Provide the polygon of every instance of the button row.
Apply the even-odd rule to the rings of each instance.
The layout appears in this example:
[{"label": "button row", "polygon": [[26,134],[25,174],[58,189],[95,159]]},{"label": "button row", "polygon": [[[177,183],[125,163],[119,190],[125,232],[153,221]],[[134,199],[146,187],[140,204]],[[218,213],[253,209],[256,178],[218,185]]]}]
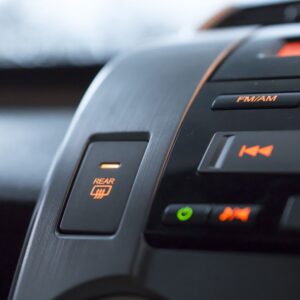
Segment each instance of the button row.
[{"label": "button row", "polygon": [[165,210],[163,215],[162,222],[167,225],[200,225],[231,226],[251,226],[255,225],[257,219],[262,209],[261,205],[247,205],[243,204],[239,205],[233,204],[226,205],[224,204],[220,205],[198,204],[172,204],[167,206]]}]

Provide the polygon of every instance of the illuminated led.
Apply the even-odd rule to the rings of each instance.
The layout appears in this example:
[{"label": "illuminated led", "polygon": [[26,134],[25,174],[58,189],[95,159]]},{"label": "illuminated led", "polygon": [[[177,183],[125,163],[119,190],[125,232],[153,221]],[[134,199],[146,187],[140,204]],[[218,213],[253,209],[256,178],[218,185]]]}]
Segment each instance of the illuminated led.
[{"label": "illuminated led", "polygon": [[271,157],[272,153],[274,149],[274,145],[270,145],[263,147],[257,145],[250,147],[245,146],[247,145],[243,145],[239,153],[239,157],[243,157],[246,154],[253,157],[257,157],[259,153],[261,155],[262,155],[266,157]]},{"label": "illuminated led", "polygon": [[250,217],[251,212],[251,208],[249,207],[242,208],[234,207],[235,208],[229,207],[225,207],[225,208],[221,214],[219,216],[219,221],[224,222],[231,222],[236,220],[242,222],[248,222]]},{"label": "illuminated led", "polygon": [[100,165],[100,169],[117,169],[121,167],[121,164],[119,163],[101,163]]},{"label": "illuminated led", "polygon": [[300,56],[300,41],[289,41],[291,42],[286,42],[281,48],[278,52],[277,55],[279,57],[287,57],[296,56]]},{"label": "illuminated led", "polygon": [[188,221],[192,217],[193,213],[193,209],[190,207],[183,207],[178,210],[176,215],[178,220],[182,222]]}]

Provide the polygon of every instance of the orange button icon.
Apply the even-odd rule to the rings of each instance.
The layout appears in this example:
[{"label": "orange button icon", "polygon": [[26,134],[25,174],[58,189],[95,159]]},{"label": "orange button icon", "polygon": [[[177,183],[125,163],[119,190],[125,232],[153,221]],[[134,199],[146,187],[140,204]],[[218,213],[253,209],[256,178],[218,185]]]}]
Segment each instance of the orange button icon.
[{"label": "orange button icon", "polygon": [[101,200],[106,197],[110,195],[112,191],[113,187],[114,183],[115,185],[116,179],[114,178],[95,178],[93,182],[93,184],[92,188],[90,192],[90,196],[95,200]]},{"label": "orange button icon", "polygon": [[226,222],[239,221],[244,223],[249,221],[250,216],[251,212],[251,208],[249,207],[242,208],[236,207],[232,207],[228,206],[224,208],[224,210],[220,213],[219,217],[219,221],[222,222]]},{"label": "orange button icon", "polygon": [[242,156],[248,155],[253,157],[257,157],[258,155],[262,155],[266,157],[271,157],[272,154],[274,149],[274,145],[270,145],[262,147],[258,145],[247,147],[247,145],[243,145],[240,150],[239,155],[239,157],[244,157]]}]

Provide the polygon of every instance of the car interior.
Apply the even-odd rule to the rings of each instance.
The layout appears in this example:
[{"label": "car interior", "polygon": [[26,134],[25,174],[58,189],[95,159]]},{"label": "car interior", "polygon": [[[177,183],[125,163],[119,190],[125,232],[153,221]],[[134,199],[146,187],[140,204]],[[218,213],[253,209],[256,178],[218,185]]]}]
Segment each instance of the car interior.
[{"label": "car interior", "polygon": [[300,121],[300,2],[295,0],[276,0],[146,1],[126,0],[77,1],[0,0],[0,29],[2,40],[0,47],[0,237],[0,300],[292,300],[300,299]]}]

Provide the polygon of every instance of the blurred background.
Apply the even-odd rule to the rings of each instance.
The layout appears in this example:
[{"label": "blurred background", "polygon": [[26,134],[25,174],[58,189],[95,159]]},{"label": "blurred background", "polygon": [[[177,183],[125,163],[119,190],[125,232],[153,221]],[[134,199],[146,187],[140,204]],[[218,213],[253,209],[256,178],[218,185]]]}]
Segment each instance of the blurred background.
[{"label": "blurred background", "polygon": [[82,65],[103,63],[116,54],[122,51],[131,49],[146,42],[172,34],[185,34],[198,27],[223,8],[237,4],[253,4],[266,3],[266,1],[222,0],[199,1],[195,0],[174,0],[170,1],[150,0],[139,1],[135,0],[102,0],[94,1],[72,0],[54,0],[50,1],[40,0],[0,0],[0,28],[2,44],[0,42],[0,66],[21,66],[25,67],[46,66],[52,66],[58,64],[67,64]]}]

